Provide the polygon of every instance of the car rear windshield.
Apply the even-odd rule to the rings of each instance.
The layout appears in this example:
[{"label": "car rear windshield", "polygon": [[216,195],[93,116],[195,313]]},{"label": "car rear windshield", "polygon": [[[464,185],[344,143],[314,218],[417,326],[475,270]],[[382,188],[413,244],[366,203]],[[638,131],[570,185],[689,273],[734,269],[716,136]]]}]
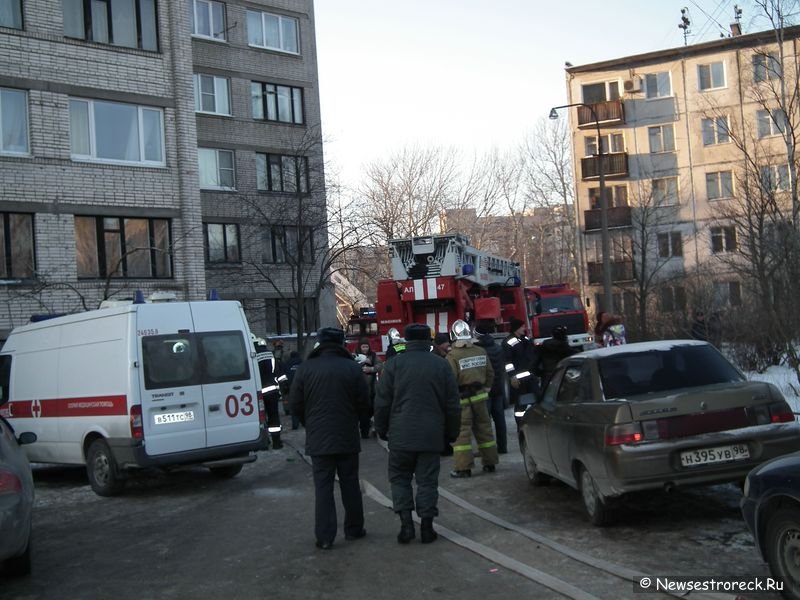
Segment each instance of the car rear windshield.
[{"label": "car rear windshield", "polygon": [[250,378],[249,355],[241,331],[206,332],[204,333],[149,336],[142,337],[142,351],[145,385],[146,389],[159,389],[245,380]]},{"label": "car rear windshield", "polygon": [[672,346],[667,349],[614,355],[600,359],[598,365],[605,398],[609,399],[709,385],[745,380],[740,372],[723,357],[716,349],[709,345]]}]

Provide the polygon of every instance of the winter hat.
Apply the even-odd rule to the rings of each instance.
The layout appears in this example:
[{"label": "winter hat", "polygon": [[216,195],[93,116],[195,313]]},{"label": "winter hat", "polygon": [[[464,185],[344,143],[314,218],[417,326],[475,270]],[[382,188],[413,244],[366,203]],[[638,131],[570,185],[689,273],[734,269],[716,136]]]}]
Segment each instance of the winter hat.
[{"label": "winter hat", "polygon": [[513,316],[510,320],[510,331],[512,332],[516,332],[519,328],[524,326],[525,325],[524,321],[521,320]]},{"label": "winter hat", "polygon": [[430,341],[431,337],[431,331],[429,326],[421,324],[414,323],[407,326],[404,333],[406,341],[419,340]]},{"label": "winter hat", "polygon": [[317,340],[319,344],[326,343],[331,343],[339,345],[344,345],[345,337],[344,331],[342,329],[331,327],[320,328],[317,334]]},{"label": "winter hat", "polygon": [[494,320],[488,319],[483,319],[478,321],[475,329],[477,333],[482,334],[489,334],[494,333],[496,329]]},{"label": "winter hat", "polygon": [[434,339],[434,343],[435,345],[439,345],[450,342],[450,338],[448,333],[444,333],[440,332],[441,333],[437,333]]}]

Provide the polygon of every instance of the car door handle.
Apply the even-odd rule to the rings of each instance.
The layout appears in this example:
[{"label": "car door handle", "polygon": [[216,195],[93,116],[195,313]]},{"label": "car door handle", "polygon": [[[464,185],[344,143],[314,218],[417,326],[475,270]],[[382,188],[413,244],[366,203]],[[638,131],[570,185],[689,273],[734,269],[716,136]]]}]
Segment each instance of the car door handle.
[{"label": "car door handle", "polygon": [[237,385],[233,386],[234,391],[235,390],[239,390],[242,389],[242,386],[240,385]]},{"label": "car door handle", "polygon": [[216,412],[220,410],[220,406],[219,404],[209,405],[209,412]]}]

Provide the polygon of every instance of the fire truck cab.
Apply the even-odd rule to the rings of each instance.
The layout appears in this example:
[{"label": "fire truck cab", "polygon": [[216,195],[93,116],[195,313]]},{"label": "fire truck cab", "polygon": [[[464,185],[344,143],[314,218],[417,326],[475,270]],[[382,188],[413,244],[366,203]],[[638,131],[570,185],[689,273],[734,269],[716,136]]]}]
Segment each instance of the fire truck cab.
[{"label": "fire truck cab", "polygon": [[589,332],[589,326],[588,315],[581,300],[579,293],[566,283],[560,283],[526,287],[525,291],[531,323],[531,335],[536,345],[540,344],[546,339],[552,336],[552,330],[558,326],[566,327],[570,345],[577,348],[588,349],[593,346],[593,337]]}]

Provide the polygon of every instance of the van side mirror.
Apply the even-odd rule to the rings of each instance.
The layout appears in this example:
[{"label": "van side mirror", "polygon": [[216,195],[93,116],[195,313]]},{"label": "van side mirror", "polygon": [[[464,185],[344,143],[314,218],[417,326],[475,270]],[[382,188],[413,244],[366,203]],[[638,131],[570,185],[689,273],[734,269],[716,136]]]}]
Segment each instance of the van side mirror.
[{"label": "van side mirror", "polygon": [[37,442],[37,435],[33,432],[23,432],[17,438],[19,445],[31,444]]}]

